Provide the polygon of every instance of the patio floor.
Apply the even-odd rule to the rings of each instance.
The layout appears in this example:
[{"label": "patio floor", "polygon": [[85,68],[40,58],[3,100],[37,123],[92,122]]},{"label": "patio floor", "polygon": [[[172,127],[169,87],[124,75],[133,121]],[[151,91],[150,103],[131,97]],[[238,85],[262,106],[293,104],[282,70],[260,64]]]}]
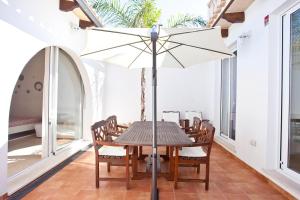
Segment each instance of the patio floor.
[{"label": "patio floor", "polygon": [[[218,145],[214,144],[212,150],[211,158],[210,181],[210,188],[208,192],[205,191],[204,184],[198,183],[179,183],[177,191],[173,189],[173,182],[170,182],[161,176],[158,181],[158,186],[160,189],[160,199],[177,200],[207,199],[230,200],[238,199],[245,200],[249,199],[262,200],[268,200],[287,199],[273,187],[246,167]],[[150,195],[151,179],[135,180],[130,183],[131,188],[127,191],[124,182],[100,182],[100,189],[95,189],[94,172],[94,154],[93,149],[90,149],[78,158],[27,195],[24,199],[32,200],[37,199],[61,199],[78,199],[82,200],[89,199],[116,199],[118,200],[127,199],[150,200]],[[124,167],[112,167],[110,176],[121,176],[126,173]],[[186,176],[197,175],[195,169],[189,168],[180,168],[180,174]],[[101,164],[100,171],[100,175],[107,175],[106,168],[106,164]],[[202,167],[200,176],[204,175],[204,167]],[[141,166],[145,164],[141,163]]]}]

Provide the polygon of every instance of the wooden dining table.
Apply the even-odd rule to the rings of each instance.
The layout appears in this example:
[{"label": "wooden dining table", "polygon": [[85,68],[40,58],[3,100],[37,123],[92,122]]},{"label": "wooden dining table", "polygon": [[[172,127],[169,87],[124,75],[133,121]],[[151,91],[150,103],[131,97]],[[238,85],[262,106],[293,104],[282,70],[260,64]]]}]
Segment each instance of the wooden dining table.
[{"label": "wooden dining table", "polygon": [[[145,172],[138,172],[137,168],[138,156],[138,146],[152,146],[152,121],[137,121],[132,124],[129,128],[114,141],[117,144],[127,146],[132,146],[133,148],[132,165],[133,179],[140,179],[138,178],[150,175]],[[164,146],[169,148],[168,156],[169,158],[169,171],[164,173],[161,172],[160,174],[165,176],[169,179],[172,179],[174,170],[173,167],[173,151],[174,147],[179,146],[184,146],[193,144],[191,140],[186,134],[176,123],[172,122],[157,122],[157,146]]]}]

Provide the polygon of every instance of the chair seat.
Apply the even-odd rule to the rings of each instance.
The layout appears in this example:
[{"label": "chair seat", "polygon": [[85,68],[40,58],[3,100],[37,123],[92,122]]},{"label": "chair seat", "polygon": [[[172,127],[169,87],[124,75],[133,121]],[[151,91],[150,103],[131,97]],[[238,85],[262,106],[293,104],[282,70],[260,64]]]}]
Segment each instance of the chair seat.
[{"label": "chair seat", "polygon": [[102,157],[108,158],[111,157],[117,157],[121,158],[126,156],[126,149],[123,148],[125,147],[119,146],[121,147],[117,146],[103,146],[98,150],[99,152],[99,156]]},{"label": "chair seat", "polygon": [[[179,157],[183,159],[195,159],[199,158],[199,159],[207,156],[206,152],[203,151],[202,147],[182,147],[181,151],[180,149],[179,152]],[[174,155],[175,157],[175,153],[174,151]]]}]

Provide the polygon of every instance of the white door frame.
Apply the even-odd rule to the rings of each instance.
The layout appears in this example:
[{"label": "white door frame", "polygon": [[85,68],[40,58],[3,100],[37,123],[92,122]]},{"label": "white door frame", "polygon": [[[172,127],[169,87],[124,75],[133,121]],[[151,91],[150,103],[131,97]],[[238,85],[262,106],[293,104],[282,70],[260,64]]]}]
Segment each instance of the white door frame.
[{"label": "white door frame", "polygon": [[296,4],[290,9],[282,15],[282,133],[281,146],[282,144],[281,155],[280,167],[285,174],[295,181],[300,183],[300,174],[288,168],[287,163],[288,165],[289,139],[289,132],[290,124],[289,126],[290,116],[289,114],[290,110],[290,84],[291,80],[290,78],[291,74],[290,57],[290,15],[296,11],[300,9],[300,4]]},{"label": "white door frame", "polygon": [[[223,91],[222,78],[222,74],[223,70],[221,65],[221,87],[220,110],[220,136],[223,138],[228,139],[226,140],[230,143],[234,143],[236,141],[229,137],[230,126],[231,112],[230,114],[231,108],[231,81],[232,83],[231,76],[232,72],[231,65],[232,61],[231,56],[229,59],[228,57],[229,70],[228,68],[229,77],[228,84],[229,82],[228,88],[229,86],[229,99],[227,107],[228,111],[228,118],[227,125],[228,123],[227,130],[228,135],[222,134],[222,118],[223,104],[222,95]],[[233,52],[237,51],[236,42],[232,45],[231,50]],[[222,66],[222,61],[221,64]],[[236,138],[236,135],[235,136]]]},{"label": "white door frame", "polygon": [[[88,144],[90,144],[89,140],[85,141],[82,139],[77,140],[71,143],[58,151],[53,151],[55,148],[56,135],[53,135],[52,131],[56,130],[56,108],[54,113],[52,107],[56,105],[57,101],[56,102],[50,99],[53,91],[51,88],[55,85],[56,89],[54,88],[57,92],[57,83],[52,85],[51,78],[57,81],[57,77],[53,77],[53,70],[58,69],[57,67],[50,67],[58,64],[57,60],[58,56],[57,55],[55,60],[55,54],[58,54],[59,47],[50,46],[52,47],[45,47],[45,69],[43,89],[43,105],[42,138],[43,151],[42,152],[42,159],[20,172],[8,178],[8,194],[12,194],[18,190],[43,174],[65,160],[70,156],[77,152],[81,149],[86,149]],[[84,87],[87,83],[83,81],[82,76],[83,71],[78,70],[82,80],[82,87]],[[87,112],[83,106],[82,113]],[[82,104],[83,104],[86,98],[84,96]],[[82,117],[82,124],[84,123],[84,119]],[[78,68],[78,62],[75,62]],[[83,91],[85,96],[85,88]],[[69,56],[74,59],[72,55]],[[66,53],[69,55],[69,52]]]}]

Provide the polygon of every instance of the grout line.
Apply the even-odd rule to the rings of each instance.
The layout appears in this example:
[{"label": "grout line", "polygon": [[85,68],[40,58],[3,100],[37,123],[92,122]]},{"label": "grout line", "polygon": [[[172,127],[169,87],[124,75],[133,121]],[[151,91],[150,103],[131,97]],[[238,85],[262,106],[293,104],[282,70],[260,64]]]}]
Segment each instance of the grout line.
[{"label": "grout line", "polygon": [[295,197],[285,190],[268,178],[246,163],[231,152],[229,151],[224,147],[220,144],[214,141],[213,143],[221,148],[225,151],[228,152],[231,157],[240,163],[246,168],[256,175],[257,177],[268,184],[273,188],[276,190],[285,197],[289,199],[296,199]]},{"label": "grout line", "polygon": [[[21,199],[40,185],[46,181],[61,170],[66,166],[76,159],[85,152],[87,151],[85,150],[81,150],[79,151],[68,158],[53,168],[46,172],[42,175],[28,184],[23,187],[8,197],[9,200],[17,200]],[[88,147],[91,147],[91,145],[88,145]]]}]

